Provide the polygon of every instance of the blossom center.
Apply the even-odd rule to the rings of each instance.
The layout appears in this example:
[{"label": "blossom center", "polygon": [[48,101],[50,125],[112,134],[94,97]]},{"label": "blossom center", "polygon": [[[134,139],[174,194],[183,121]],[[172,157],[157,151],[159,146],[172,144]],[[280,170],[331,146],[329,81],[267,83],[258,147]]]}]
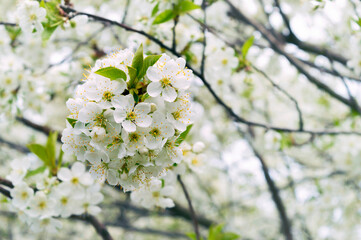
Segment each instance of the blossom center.
[{"label": "blossom center", "polygon": [[23,192],[22,191],[21,196],[22,199],[26,199],[28,197],[28,193],[27,192]]},{"label": "blossom center", "polygon": [[136,118],[136,114],[132,111],[128,113],[127,114],[127,120],[135,120]]},{"label": "blossom center", "polygon": [[79,183],[79,179],[77,178],[72,178],[71,183],[75,185]]},{"label": "blossom center", "polygon": [[153,192],[152,194],[154,198],[159,198],[160,197],[160,193],[158,192]]},{"label": "blossom center", "polygon": [[178,111],[177,111],[173,113],[172,114],[175,120],[178,120],[181,116],[180,112]]},{"label": "blossom center", "polygon": [[228,59],[224,59],[220,62],[224,65],[227,65],[228,61]]},{"label": "blossom center", "polygon": [[160,81],[162,85],[162,87],[165,87],[171,84],[171,81],[167,78],[162,78],[164,79],[160,79],[162,80]]},{"label": "blossom center", "polygon": [[109,91],[105,91],[103,94],[103,99],[107,101],[111,101],[111,100],[114,95],[114,94]]},{"label": "blossom center", "polygon": [[149,132],[152,136],[156,137],[159,136],[161,132],[160,131],[158,128],[154,128]]},{"label": "blossom center", "polygon": [[46,208],[46,202],[45,201],[41,201],[40,203],[39,201],[38,207],[43,210],[44,209]]},{"label": "blossom center", "polygon": [[140,135],[136,133],[131,133],[129,136],[129,141],[132,142],[138,142],[140,138]]},{"label": "blossom center", "polygon": [[68,202],[68,198],[66,197],[62,197],[61,200],[60,200],[62,205],[66,205]]},{"label": "blossom center", "polygon": [[37,20],[37,18],[36,14],[31,14],[29,17],[31,21],[33,21]]}]

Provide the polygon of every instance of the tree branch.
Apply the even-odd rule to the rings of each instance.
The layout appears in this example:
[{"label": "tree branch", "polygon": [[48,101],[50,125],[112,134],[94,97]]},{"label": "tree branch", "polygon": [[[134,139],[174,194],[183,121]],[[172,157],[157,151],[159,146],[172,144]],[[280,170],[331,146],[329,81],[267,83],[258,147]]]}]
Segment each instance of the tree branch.
[{"label": "tree branch", "polygon": [[259,160],[261,164],[262,170],[267,184],[273,200],[274,202],[282,223],[281,229],[284,235],[286,240],[291,240],[293,239],[292,232],[292,228],[291,223],[288,218],[286,210],[282,200],[279,194],[279,190],[270,175],[268,167],[265,161],[262,156],[256,149],[249,138],[244,134],[243,134],[249,145],[253,151],[255,155]]},{"label": "tree branch", "polygon": [[196,239],[199,240],[201,239],[200,236],[198,223],[196,215],[193,207],[192,204],[189,194],[179,174],[177,178],[177,179],[181,186],[188,203],[190,212],[191,212],[193,223],[194,230],[196,235]]}]

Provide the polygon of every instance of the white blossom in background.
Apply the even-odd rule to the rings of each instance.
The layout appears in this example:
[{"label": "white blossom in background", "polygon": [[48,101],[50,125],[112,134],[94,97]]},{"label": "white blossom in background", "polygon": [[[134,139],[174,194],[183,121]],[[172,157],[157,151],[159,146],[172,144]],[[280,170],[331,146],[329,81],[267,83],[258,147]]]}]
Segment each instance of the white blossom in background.
[{"label": "white blossom in background", "polygon": [[16,13],[19,23],[20,26],[23,31],[29,33],[35,32],[37,33],[41,33],[44,29],[41,23],[41,22],[45,20],[46,14],[46,10],[43,8],[39,6],[39,2],[34,0],[20,0],[19,3]]},{"label": "white blossom in background", "polygon": [[[42,173],[34,176],[22,178],[16,182],[15,186],[9,191],[12,198],[10,202],[15,212],[22,216],[20,219],[30,226],[30,229],[34,232],[39,232],[56,233],[62,226],[61,220],[55,218],[61,217],[66,218],[72,215],[79,215],[85,213],[93,214],[94,215],[98,214],[101,210],[97,205],[103,201],[103,195],[100,191],[100,186],[94,182],[89,173],[85,172],[85,165],[77,161],[71,169],[65,168],[60,168],[57,176],[50,176],[47,169]],[[20,161],[16,159],[13,165],[18,166],[20,162],[26,167],[26,161]],[[21,176],[31,172],[26,169],[21,169]],[[7,175],[7,179],[13,179],[14,174]]]}]

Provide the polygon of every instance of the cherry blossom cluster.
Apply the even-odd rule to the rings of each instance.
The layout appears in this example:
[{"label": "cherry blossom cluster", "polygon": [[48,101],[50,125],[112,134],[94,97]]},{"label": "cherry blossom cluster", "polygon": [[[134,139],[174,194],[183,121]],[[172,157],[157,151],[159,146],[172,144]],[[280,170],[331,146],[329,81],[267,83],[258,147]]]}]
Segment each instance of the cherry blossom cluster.
[{"label": "cherry blossom cluster", "polygon": [[169,169],[182,161],[183,153],[179,146],[188,132],[194,117],[191,110],[191,103],[190,94],[185,90],[190,86],[193,76],[192,71],[187,69],[184,58],[173,59],[166,54],[148,56],[143,60],[143,52],[138,49],[135,55],[130,49],[124,49],[96,62],[83,84],[77,87],[75,98],[67,100],[67,106],[71,113],[67,119],[67,127],[63,132],[62,140],[64,153],[75,154],[78,160],[90,162],[90,172],[93,176],[101,181],[107,180],[110,185],[120,185],[124,191],[136,190],[145,184],[159,186],[159,180]]},{"label": "cherry blossom cluster", "polygon": [[84,164],[78,162],[74,163],[71,169],[61,167],[56,176],[50,175],[48,168],[42,173],[37,173],[38,170],[31,170],[31,162],[28,157],[23,159],[15,159],[11,164],[12,169],[10,173],[6,178],[12,182],[15,187],[10,190],[11,200],[11,210],[17,213],[22,221],[30,226],[30,229],[35,232],[45,231],[51,233],[55,232],[62,227],[62,223],[57,219],[58,217],[67,218],[73,215],[79,215],[85,213],[96,215],[102,210],[97,206],[103,199],[103,194],[100,193],[100,185],[95,183],[90,174],[86,172]]}]

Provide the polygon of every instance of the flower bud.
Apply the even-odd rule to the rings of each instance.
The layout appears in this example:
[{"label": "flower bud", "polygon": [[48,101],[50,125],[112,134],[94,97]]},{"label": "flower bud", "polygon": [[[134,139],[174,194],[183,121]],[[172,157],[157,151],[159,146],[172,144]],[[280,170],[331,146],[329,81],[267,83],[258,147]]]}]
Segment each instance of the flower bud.
[{"label": "flower bud", "polygon": [[198,153],[203,152],[205,148],[205,144],[204,143],[199,141],[200,142],[197,142],[193,145],[192,150],[194,153]]},{"label": "flower bud", "polygon": [[156,111],[157,109],[157,108],[156,104],[152,103],[150,105],[151,109],[150,113],[152,113]]}]

